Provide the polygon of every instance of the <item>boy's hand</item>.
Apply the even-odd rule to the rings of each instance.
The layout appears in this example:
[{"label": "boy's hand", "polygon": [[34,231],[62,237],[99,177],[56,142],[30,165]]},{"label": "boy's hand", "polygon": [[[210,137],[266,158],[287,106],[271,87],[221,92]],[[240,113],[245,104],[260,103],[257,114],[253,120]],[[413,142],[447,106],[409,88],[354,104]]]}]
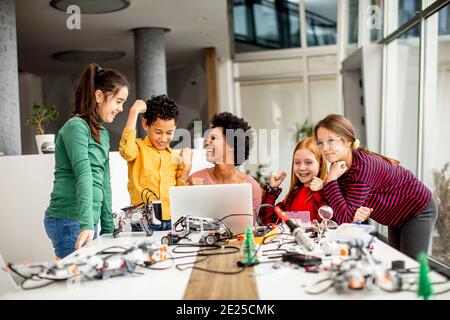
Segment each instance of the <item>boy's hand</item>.
[{"label": "boy's hand", "polygon": [[180,156],[182,160],[184,165],[187,166],[191,166],[192,164],[192,160],[193,154],[192,149],[188,148],[182,148],[180,154]]},{"label": "boy's hand", "polygon": [[131,111],[135,112],[136,114],[145,113],[147,109],[147,106],[144,100],[136,100],[130,110]]}]

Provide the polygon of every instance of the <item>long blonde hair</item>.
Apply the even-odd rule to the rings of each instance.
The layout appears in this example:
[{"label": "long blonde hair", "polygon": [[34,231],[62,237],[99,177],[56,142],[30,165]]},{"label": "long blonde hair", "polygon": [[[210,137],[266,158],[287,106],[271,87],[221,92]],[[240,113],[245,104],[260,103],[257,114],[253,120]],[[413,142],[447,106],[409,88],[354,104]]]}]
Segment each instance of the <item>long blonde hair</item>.
[{"label": "long blonde hair", "polygon": [[[320,179],[325,180],[327,172],[327,168],[326,163],[323,158],[321,153],[317,146],[313,137],[309,137],[303,139],[299,141],[294,149],[292,157],[291,174],[291,181],[289,191],[285,198],[285,202],[287,203],[292,201],[291,197],[293,196],[293,191],[297,188],[303,187],[303,185],[295,174],[294,171],[294,162],[295,154],[298,150],[302,149],[306,149],[314,154],[315,157],[319,164],[319,171],[318,175]],[[312,191],[308,196],[307,201],[310,200],[312,196]]]},{"label": "long blonde hair", "polygon": [[[317,142],[317,132],[319,128],[324,128],[335,133],[347,141],[351,141],[352,149],[356,149],[359,147],[354,144],[356,140],[353,127],[349,119],[348,119],[342,115],[335,114],[331,114],[326,117],[317,123],[314,128],[314,137]],[[377,153],[369,150],[365,147],[361,147],[360,150],[368,154],[376,155],[391,163],[395,165],[400,163],[400,161]]]}]

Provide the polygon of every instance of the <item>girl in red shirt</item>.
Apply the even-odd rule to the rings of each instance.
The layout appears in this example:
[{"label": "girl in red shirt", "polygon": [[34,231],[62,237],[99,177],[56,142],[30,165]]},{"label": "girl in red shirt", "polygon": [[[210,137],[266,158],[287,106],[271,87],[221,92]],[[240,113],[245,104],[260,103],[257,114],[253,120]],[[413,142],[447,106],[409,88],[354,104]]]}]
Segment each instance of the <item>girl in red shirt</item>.
[{"label": "girl in red shirt", "polygon": [[[326,174],[326,162],[322,160],[322,156],[313,138],[309,137],[302,140],[296,145],[293,153],[291,181],[289,192],[283,201],[276,204],[284,211],[310,211],[310,221],[316,219],[320,222],[321,220],[317,213],[320,206],[325,205],[321,194]],[[265,192],[262,203],[273,205],[283,189],[279,187],[287,175],[284,171],[271,176],[268,183],[263,188]],[[272,206],[262,206],[258,215],[261,222],[265,225],[272,223],[279,223],[278,217],[274,211]]]}]

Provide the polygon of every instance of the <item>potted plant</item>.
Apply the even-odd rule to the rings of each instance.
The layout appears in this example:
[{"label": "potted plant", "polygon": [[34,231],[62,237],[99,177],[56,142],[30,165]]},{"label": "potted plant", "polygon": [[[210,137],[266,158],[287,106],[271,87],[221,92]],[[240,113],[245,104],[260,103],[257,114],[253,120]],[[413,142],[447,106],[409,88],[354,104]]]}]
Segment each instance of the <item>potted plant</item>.
[{"label": "potted plant", "polygon": [[303,123],[304,124],[300,126],[300,124],[296,123],[293,131],[294,133],[293,138],[295,142],[296,143],[302,139],[308,137],[312,137],[313,131],[313,125],[309,123],[308,119]]},{"label": "potted plant", "polygon": [[34,103],[32,107],[32,114],[27,118],[26,125],[32,126],[36,134],[35,136],[37,145],[38,152],[39,154],[48,153],[54,153],[54,142],[55,134],[45,134],[45,129],[47,126],[49,121],[57,119],[59,115],[59,111],[56,106],[49,107],[35,103]]}]

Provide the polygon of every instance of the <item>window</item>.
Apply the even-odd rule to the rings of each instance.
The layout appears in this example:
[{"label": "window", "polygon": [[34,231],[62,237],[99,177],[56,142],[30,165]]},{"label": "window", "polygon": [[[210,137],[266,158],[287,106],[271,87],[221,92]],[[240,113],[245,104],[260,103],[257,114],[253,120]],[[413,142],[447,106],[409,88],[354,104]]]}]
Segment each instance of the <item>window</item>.
[{"label": "window", "polygon": [[[421,8],[421,0],[398,0],[398,26],[401,26],[407,22],[412,18],[418,13],[420,12]],[[405,38],[410,37],[416,37],[420,36],[420,28],[413,28],[407,32],[404,36]]]},{"label": "window", "polygon": [[[412,37],[411,34],[405,34],[388,44],[387,48],[388,52],[387,63],[387,93],[385,144],[385,154],[396,159],[400,160],[401,164],[412,171],[413,173],[417,174],[417,161],[419,122],[418,124],[419,104],[420,37]],[[418,25],[411,30],[415,34],[420,34],[420,25]]]},{"label": "window", "polygon": [[450,72],[450,45],[448,29],[450,21],[449,11],[450,5],[448,5],[427,19],[428,27],[434,31],[427,34],[426,44],[427,48],[426,56],[429,68],[425,73],[433,75],[426,78],[426,87],[430,91],[426,93],[428,97],[424,106],[425,112],[424,135],[423,168],[424,181],[433,192],[437,200],[439,213],[432,244],[432,256],[450,265],[450,183],[450,150],[447,145],[450,138],[450,127],[447,122],[450,117]]},{"label": "window", "polygon": [[336,44],[337,24],[337,7],[336,0],[321,1],[313,0],[305,0],[305,14],[306,22],[307,44],[308,46],[331,45]]},{"label": "window", "polygon": [[[439,17],[438,19],[439,23],[438,30],[439,36],[448,35],[450,35],[450,6],[447,5],[446,7],[442,8],[439,12]],[[444,42],[444,38],[441,38],[442,42]]]},{"label": "window", "polygon": [[416,13],[420,12],[421,8],[421,0],[398,0],[398,26],[400,26],[407,22],[416,15]]},{"label": "window", "polygon": [[372,12],[370,12],[371,18],[370,17],[371,21],[370,20],[371,27],[370,38],[371,42],[376,42],[380,41],[383,37],[384,19],[384,0],[371,0],[370,3],[372,7]]},{"label": "window", "polygon": [[233,20],[235,44],[235,50],[237,53],[298,47],[300,47],[300,36],[299,7],[298,0],[234,0],[233,5]]},{"label": "window", "polygon": [[359,21],[358,17],[359,5],[359,1],[357,0],[349,0],[348,3],[348,19],[349,17],[348,26],[348,43],[350,44],[359,42],[358,41],[358,25]]}]

